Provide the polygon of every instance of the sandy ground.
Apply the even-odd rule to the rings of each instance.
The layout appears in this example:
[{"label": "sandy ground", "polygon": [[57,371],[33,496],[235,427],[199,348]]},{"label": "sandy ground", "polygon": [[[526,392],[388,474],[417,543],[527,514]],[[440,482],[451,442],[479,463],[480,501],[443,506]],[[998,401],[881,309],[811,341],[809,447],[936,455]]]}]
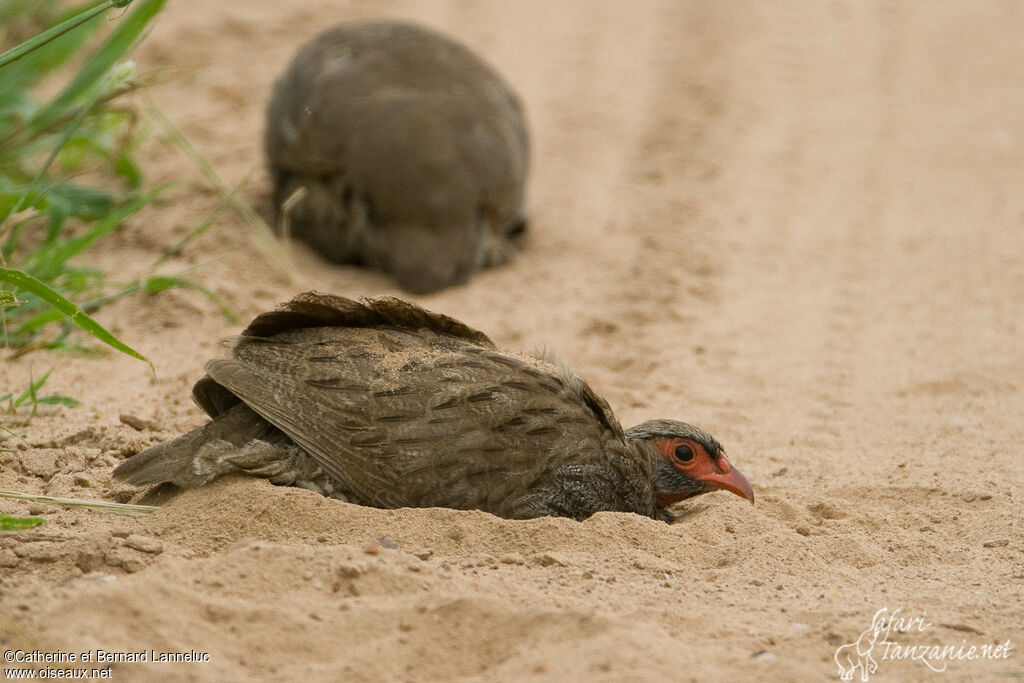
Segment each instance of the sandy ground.
[{"label": "sandy ground", "polygon": [[[881,608],[905,617],[873,644],[876,680],[1014,679],[1024,677],[1024,455],[1024,42],[1024,7],[1014,2],[682,2],[504,1],[279,2],[175,0],[137,55],[142,70],[161,77],[151,96],[234,185],[257,206],[269,190],[261,159],[262,115],[271,84],[299,44],[321,28],[345,19],[382,15],[414,18],[451,33],[483,53],[523,95],[532,129],[531,241],[519,261],[420,302],[467,321],[510,349],[556,348],[608,399],[626,426],[656,415],[687,419],[714,433],[755,486],[757,505],[720,492],[680,505],[675,526],[624,514],[512,522],[473,512],[365,509],[255,480],[232,479],[180,496],[144,519],[0,499],[0,511],[46,517],[39,529],[0,536],[0,650],[202,652],[209,662],[114,664],[113,677],[124,680],[780,680],[835,680],[837,647],[857,640]],[[129,498],[108,474],[123,457],[203,422],[188,392],[225,337],[238,331],[197,293],[176,291],[117,303],[98,317],[153,360],[156,375],[129,357],[54,358],[38,353],[0,365],[0,386],[15,387],[57,364],[47,388],[80,398],[85,406],[38,418],[0,453],[0,489],[61,496]],[[397,293],[381,274],[327,266],[297,247],[295,279],[272,267],[231,212],[172,264],[219,291],[244,320],[307,287],[347,295]],[[219,196],[156,129],[144,153],[149,181],[180,180],[166,201],[132,219],[99,263],[139,271],[211,212]],[[885,640],[905,646],[1005,645],[985,658],[922,661],[897,659]],[[126,412],[145,421],[140,431],[119,421]]]}]

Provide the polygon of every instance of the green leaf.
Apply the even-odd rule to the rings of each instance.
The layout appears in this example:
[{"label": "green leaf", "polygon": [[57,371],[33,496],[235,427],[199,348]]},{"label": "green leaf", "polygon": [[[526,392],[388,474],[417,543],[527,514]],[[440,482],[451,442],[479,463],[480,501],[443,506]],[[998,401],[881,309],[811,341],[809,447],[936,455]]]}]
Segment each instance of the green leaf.
[{"label": "green leaf", "polygon": [[0,55],[0,69],[14,62],[31,53],[39,50],[45,45],[76,28],[82,24],[96,17],[111,6],[110,0],[105,0],[96,5],[77,14],[49,28],[5,52]]},{"label": "green leaf", "polygon": [[166,0],[139,0],[131,14],[121,21],[103,44],[80,69],[74,79],[39,114],[34,122],[36,126],[43,127],[64,110],[85,98],[102,80],[113,65],[129,53],[155,16],[165,4]]},{"label": "green leaf", "polygon": [[8,283],[38,296],[64,315],[74,324],[90,334],[97,339],[126,354],[149,363],[147,358],[123,343],[75,305],[43,282],[23,272],[8,268],[0,268],[0,281]]},{"label": "green leaf", "polygon": [[110,215],[115,203],[114,197],[108,192],[102,190],[81,186],[67,181],[50,188],[42,198],[41,207],[52,213],[57,212],[64,217],[73,216],[86,221],[91,221]]},{"label": "green leaf", "polygon": [[201,285],[185,278],[174,276],[152,276],[147,278],[144,284],[145,291],[152,295],[173,288],[178,287],[200,292],[216,305],[227,320],[233,324],[237,324],[238,319],[235,314],[216,293]]},{"label": "green leaf", "polygon": [[37,391],[48,379],[53,370],[52,366],[40,379],[34,381],[30,380],[29,386],[14,402],[15,407],[22,405],[26,399],[30,400],[32,405],[38,404]]},{"label": "green leaf", "polygon": [[122,177],[129,185],[133,189],[138,189],[142,183],[142,175],[141,170],[132,157],[127,154],[122,154],[116,159],[114,168],[116,173]]},{"label": "green leaf", "polygon": [[79,49],[82,44],[100,22],[99,14],[106,10],[110,3],[103,2],[98,5],[72,15],[63,21],[14,47],[0,55],[0,102],[35,83],[43,76],[53,71]]},{"label": "green leaf", "polygon": [[36,517],[20,518],[9,516],[5,514],[0,514],[0,531],[11,531],[29,529],[44,523],[44,519]]},{"label": "green leaf", "polygon": [[75,408],[81,406],[80,402],[73,398],[61,395],[52,395],[37,399],[39,404],[52,405],[63,405],[68,407]]},{"label": "green leaf", "polygon": [[26,264],[26,270],[39,279],[49,281],[62,269],[68,260],[90,247],[94,242],[117,228],[125,219],[134,214],[160,193],[159,190],[142,195],[97,223],[84,233],[76,238],[47,245],[33,253]]}]

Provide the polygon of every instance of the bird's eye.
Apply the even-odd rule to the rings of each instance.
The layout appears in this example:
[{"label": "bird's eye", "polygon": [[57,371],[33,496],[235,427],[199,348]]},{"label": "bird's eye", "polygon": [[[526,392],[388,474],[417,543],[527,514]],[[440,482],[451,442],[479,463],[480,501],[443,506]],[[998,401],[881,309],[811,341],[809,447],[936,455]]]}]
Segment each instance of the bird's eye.
[{"label": "bird's eye", "polygon": [[679,444],[675,449],[674,453],[677,460],[684,462],[690,461],[694,456],[693,451],[689,445],[683,444]]}]

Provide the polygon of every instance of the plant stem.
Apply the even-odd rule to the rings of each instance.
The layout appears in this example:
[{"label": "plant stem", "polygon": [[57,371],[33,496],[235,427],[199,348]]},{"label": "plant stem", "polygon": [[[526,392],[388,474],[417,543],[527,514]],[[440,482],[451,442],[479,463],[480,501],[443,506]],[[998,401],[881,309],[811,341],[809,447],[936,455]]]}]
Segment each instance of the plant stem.
[{"label": "plant stem", "polygon": [[115,0],[104,0],[96,5],[38,34],[32,38],[0,54],[0,69],[36,49],[81,25],[107,10],[114,7],[123,7],[130,4],[131,0],[126,3]]}]

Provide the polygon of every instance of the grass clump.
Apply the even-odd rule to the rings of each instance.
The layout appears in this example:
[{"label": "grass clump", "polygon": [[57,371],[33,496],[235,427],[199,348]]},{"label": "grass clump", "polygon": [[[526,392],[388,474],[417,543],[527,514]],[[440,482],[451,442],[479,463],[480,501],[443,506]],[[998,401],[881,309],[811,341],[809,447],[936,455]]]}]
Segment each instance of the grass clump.
[{"label": "grass clump", "polygon": [[54,368],[50,368],[39,380],[29,380],[29,386],[17,396],[13,392],[0,396],[0,405],[4,405],[4,411],[10,415],[14,415],[26,404],[30,411],[25,423],[31,420],[35,415],[40,405],[64,405],[70,407],[77,407],[80,403],[73,398],[57,394],[42,397],[39,392],[48,379]]},{"label": "grass clump", "polygon": [[[145,357],[113,337],[72,300],[94,301],[105,294],[105,274],[97,269],[73,265],[72,259],[89,249],[157,195],[141,191],[141,172],[133,157],[135,113],[115,105],[117,98],[135,87],[134,66],[125,60],[166,0],[138,0],[130,13],[122,16],[107,37],[80,65],[69,81],[50,98],[39,102],[31,95],[41,82],[82,51],[84,43],[106,24],[112,8],[128,5],[124,0],[106,0],[61,16],[52,27],[0,54],[0,284],[5,292],[0,297],[4,347],[67,349],[67,336],[75,325],[108,345],[145,361]],[[45,323],[63,321],[63,331],[49,340],[41,336]],[[21,0],[0,0],[0,17],[20,8]],[[85,183],[79,178],[90,175],[104,179],[103,185]],[[53,3],[42,3],[40,12],[53,12]]]},{"label": "grass clump", "polygon": [[[0,54],[0,317],[3,345],[19,354],[42,347],[59,350],[82,349],[68,342],[68,335],[75,326],[121,352],[147,360],[94,321],[89,314],[116,299],[140,292],[152,294],[174,287],[196,290],[212,300],[230,320],[234,316],[215,293],[182,276],[155,274],[164,256],[132,281],[111,292],[104,271],[75,265],[72,260],[97,244],[160,194],[161,190],[142,192],[142,174],[133,156],[137,141],[134,110],[116,106],[117,97],[136,88],[134,65],[125,59],[167,0],[106,0],[67,14],[47,30]],[[122,8],[133,3],[132,12],[117,19],[117,25],[56,95],[39,103],[30,94],[42,80],[67,63],[106,22],[112,8]],[[0,17],[10,16],[25,0],[0,0]],[[46,338],[42,330],[54,322],[64,323],[58,335]],[[82,182],[80,178],[98,176],[104,181],[99,185]],[[46,2],[37,9],[52,12],[53,3]]]}]

